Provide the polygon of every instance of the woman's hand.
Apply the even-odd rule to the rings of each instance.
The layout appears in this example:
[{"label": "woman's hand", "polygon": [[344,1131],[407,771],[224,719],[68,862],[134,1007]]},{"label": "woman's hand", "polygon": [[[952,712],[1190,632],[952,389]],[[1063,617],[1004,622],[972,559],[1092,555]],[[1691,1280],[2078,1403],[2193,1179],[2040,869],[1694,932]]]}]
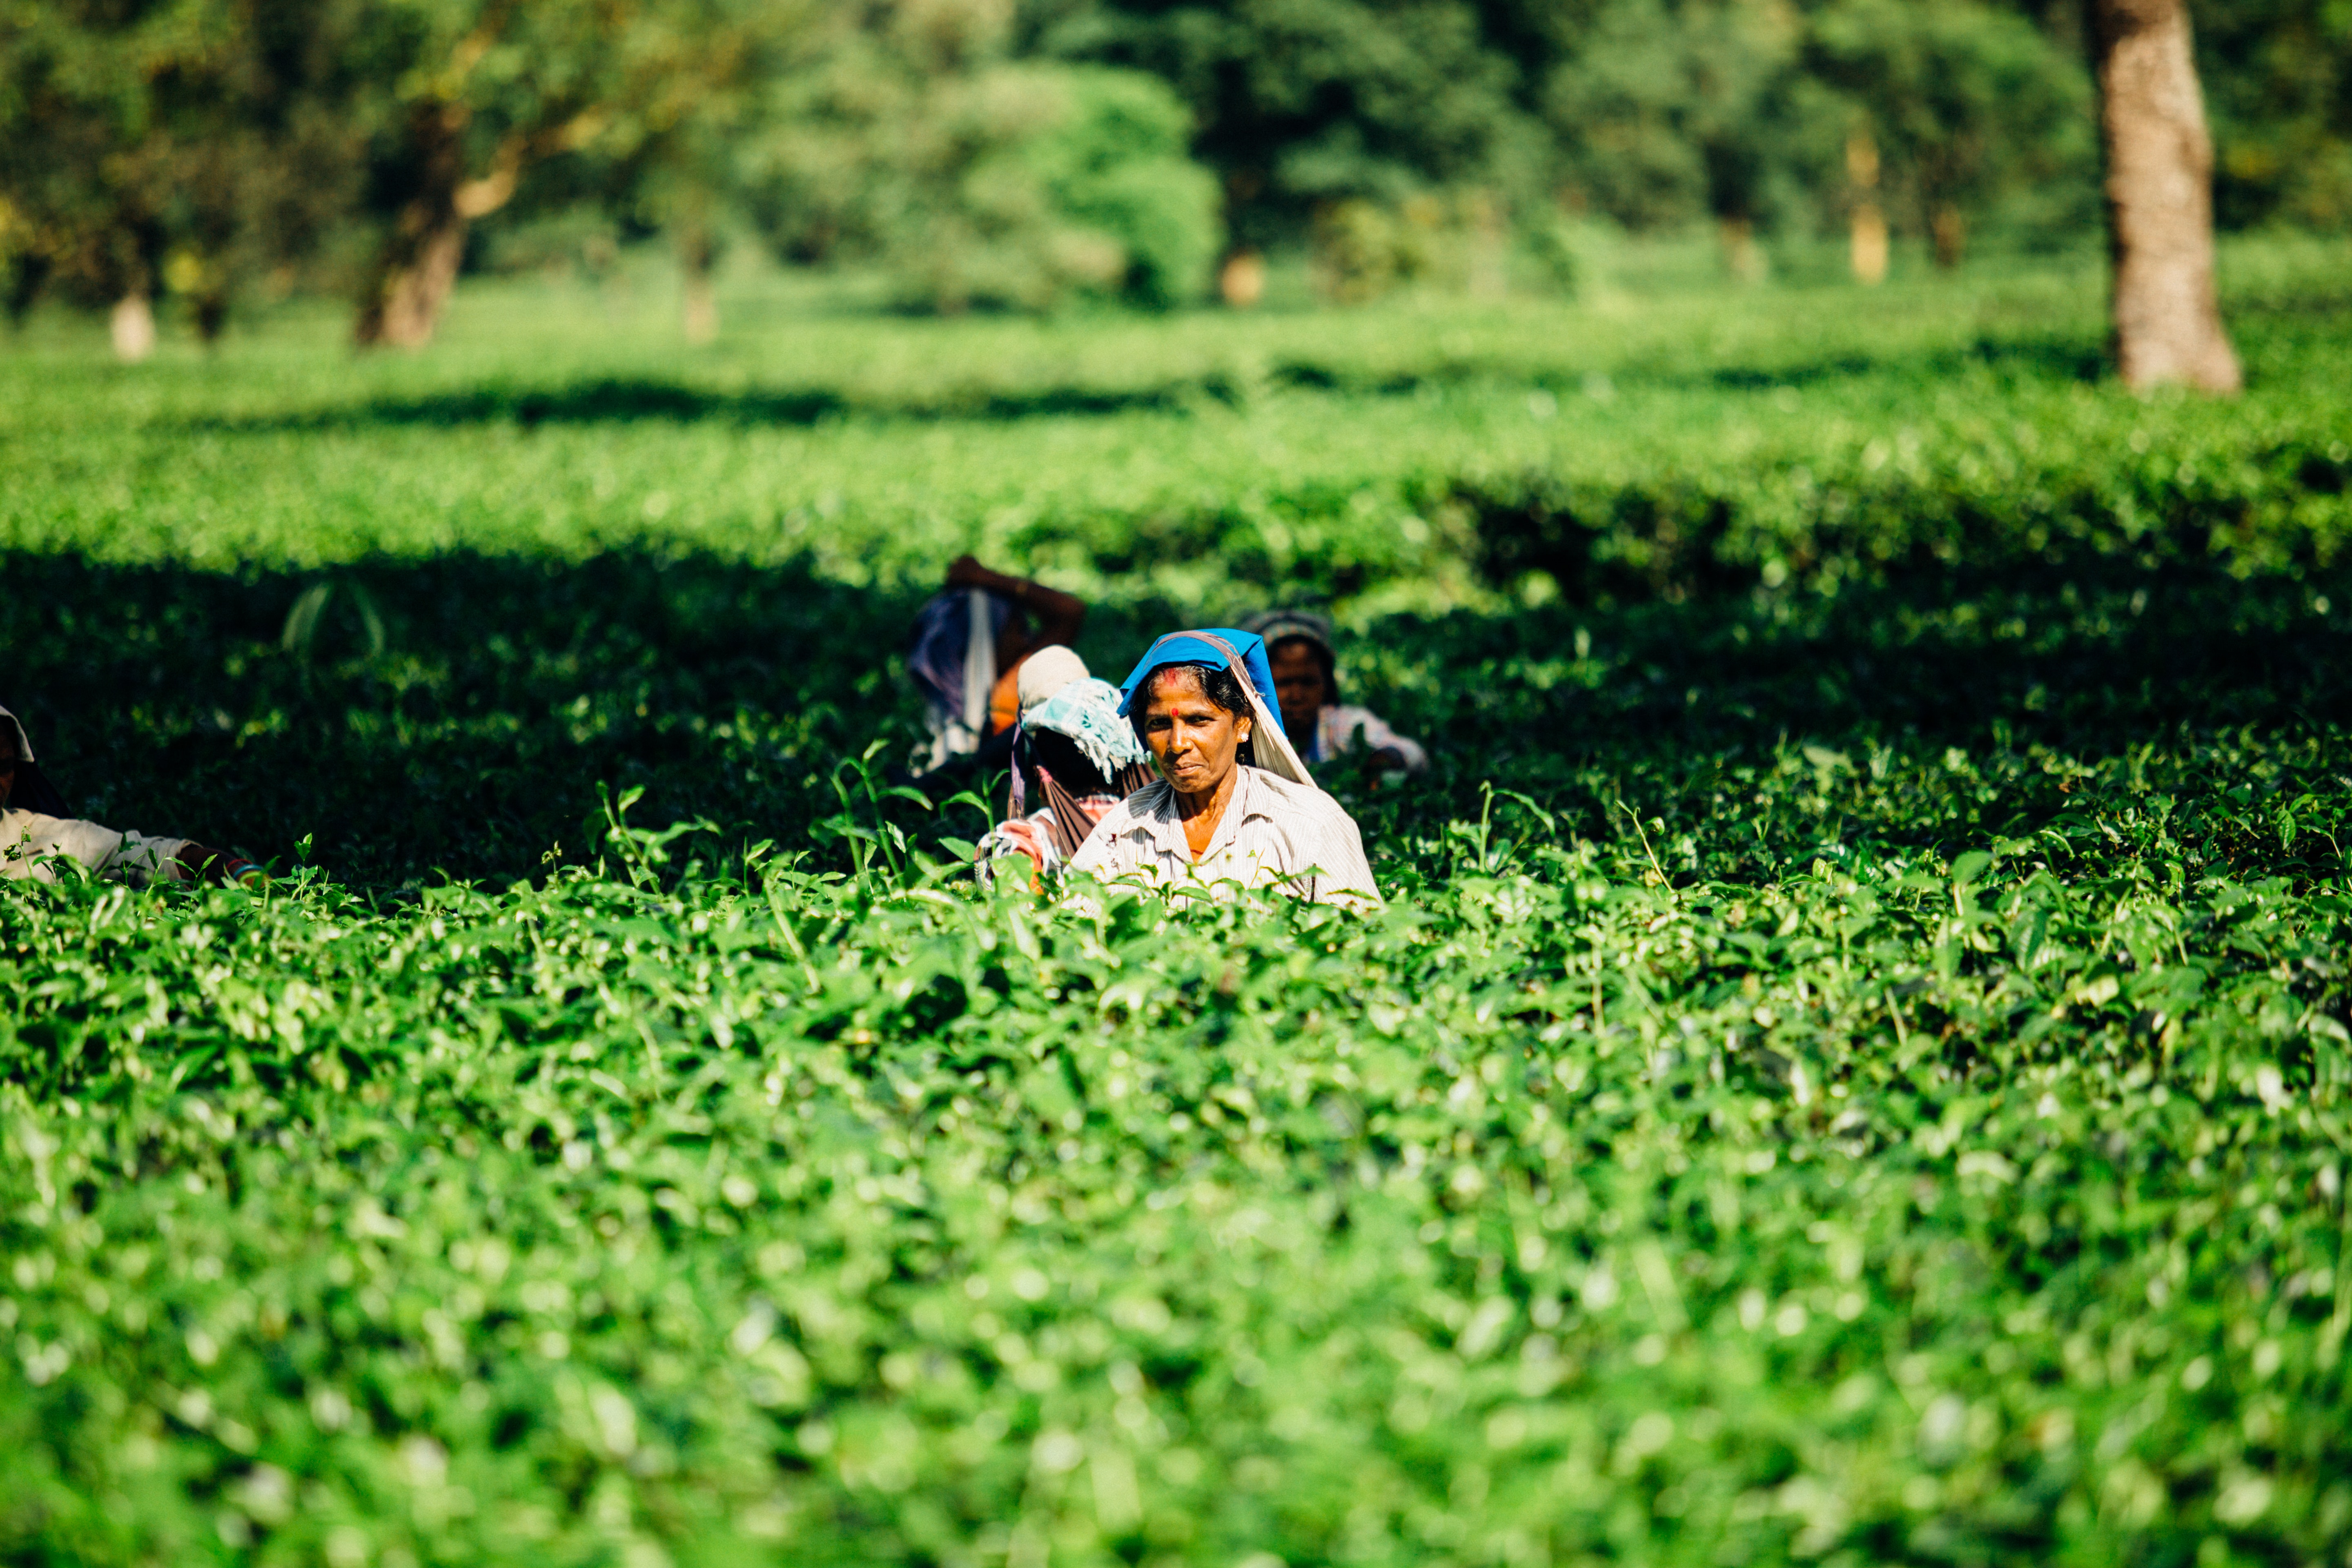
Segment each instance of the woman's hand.
[{"label": "woman's hand", "polygon": [[251,888],[266,886],[268,881],[268,874],[257,864],[235,854],[208,847],[192,841],[184,845],[174,857],[188,879],[205,879],[226,886],[233,883]]},{"label": "woman's hand", "polygon": [[948,568],[944,585],[950,587],[979,587],[1001,591],[1009,580],[983,565],[975,556],[965,554],[955,559]]},{"label": "woman's hand", "polygon": [[1038,647],[1074,642],[1086,616],[1086,605],[1076,597],[1036,582],[992,570],[968,553],[953,560],[947,571],[946,587],[976,587],[1003,595],[1034,616],[1035,625],[1030,635],[1014,639],[1017,646],[1000,647],[1000,668],[1004,668]]}]

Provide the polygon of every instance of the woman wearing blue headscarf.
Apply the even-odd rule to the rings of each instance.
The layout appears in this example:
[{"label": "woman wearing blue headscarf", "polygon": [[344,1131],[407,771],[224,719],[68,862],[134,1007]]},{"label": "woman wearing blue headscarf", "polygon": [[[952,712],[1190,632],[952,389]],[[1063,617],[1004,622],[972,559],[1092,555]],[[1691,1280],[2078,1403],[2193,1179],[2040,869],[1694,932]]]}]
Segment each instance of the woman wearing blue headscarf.
[{"label": "woman wearing blue headscarf", "polygon": [[1285,734],[1272,699],[1275,689],[1261,639],[1246,632],[1220,628],[1171,634],[1157,640],[1125,682],[1120,709],[1150,752],[1161,779],[1127,797],[1101,820],[1071,861],[1070,868],[1107,879],[1134,876],[1161,887],[1220,892],[1276,885],[1306,900],[1363,909],[1381,903],[1355,822],[1337,801],[1318,787]]}]

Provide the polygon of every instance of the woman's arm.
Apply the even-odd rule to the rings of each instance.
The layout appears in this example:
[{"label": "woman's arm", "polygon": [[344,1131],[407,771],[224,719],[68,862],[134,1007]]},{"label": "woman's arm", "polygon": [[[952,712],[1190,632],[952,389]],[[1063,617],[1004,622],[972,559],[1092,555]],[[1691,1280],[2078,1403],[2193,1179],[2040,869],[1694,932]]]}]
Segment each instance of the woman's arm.
[{"label": "woman's arm", "polygon": [[1348,706],[1333,710],[1341,736],[1340,750],[1359,737],[1376,761],[1385,766],[1416,772],[1426,767],[1426,752],[1416,742],[1397,733],[1391,726],[1367,708]]},{"label": "woman's arm", "polygon": [[949,587],[978,587],[1002,594],[1028,609],[1036,619],[1036,642],[1041,645],[1068,644],[1074,640],[1086,617],[1087,606],[1080,599],[1036,582],[993,571],[969,554],[958,558],[949,568],[946,583]]},{"label": "woman's arm", "polygon": [[184,879],[208,879],[222,885],[236,883],[251,886],[268,881],[267,874],[256,864],[232,853],[217,850],[189,841],[183,844],[172,858],[181,868]]}]

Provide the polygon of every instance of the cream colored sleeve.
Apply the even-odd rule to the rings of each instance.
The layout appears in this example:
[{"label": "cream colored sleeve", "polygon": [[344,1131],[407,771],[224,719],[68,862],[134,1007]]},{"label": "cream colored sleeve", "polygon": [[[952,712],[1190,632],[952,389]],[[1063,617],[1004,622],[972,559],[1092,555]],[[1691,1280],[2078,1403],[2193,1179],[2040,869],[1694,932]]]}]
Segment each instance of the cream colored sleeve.
[{"label": "cream colored sleeve", "polygon": [[1299,886],[1310,900],[1363,910],[1380,907],[1383,902],[1363,849],[1359,826],[1336,799],[1317,790],[1317,799],[1283,824],[1290,864],[1299,871],[1313,871]]},{"label": "cream colored sleeve", "polygon": [[180,837],[152,837],[135,831],[122,832],[120,844],[100,870],[103,875],[117,877],[142,886],[156,880],[175,881],[184,879],[187,873],[176,859],[178,852],[193,841]]},{"label": "cream colored sleeve", "polygon": [[0,876],[54,882],[56,858],[68,858],[87,873],[144,884],[159,877],[177,880],[181,870],[173,858],[190,841],[184,838],[156,838],[134,832],[116,832],[90,820],[58,818],[16,810],[0,817]]},{"label": "cream colored sleeve", "polygon": [[1427,752],[1419,743],[1396,732],[1388,723],[1367,708],[1350,705],[1330,709],[1329,728],[1336,743],[1328,749],[1335,752],[1347,750],[1360,732],[1366,750],[1373,752],[1392,748],[1402,756],[1408,771],[1420,771],[1427,765]]},{"label": "cream colored sleeve", "polygon": [[1070,859],[1068,868],[1107,880],[1135,868],[1121,852],[1123,847],[1117,841],[1118,834],[1132,824],[1133,818],[1123,805],[1111,810],[1097,823]]}]

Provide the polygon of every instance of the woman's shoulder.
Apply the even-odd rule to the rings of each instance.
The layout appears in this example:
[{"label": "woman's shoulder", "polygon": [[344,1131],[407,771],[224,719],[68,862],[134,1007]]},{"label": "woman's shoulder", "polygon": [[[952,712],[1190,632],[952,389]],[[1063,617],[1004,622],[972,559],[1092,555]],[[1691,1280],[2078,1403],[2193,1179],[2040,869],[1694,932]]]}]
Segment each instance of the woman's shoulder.
[{"label": "woman's shoulder", "polygon": [[1343,805],[1333,796],[1317,785],[1293,781],[1267,770],[1252,766],[1249,770],[1253,792],[1264,791],[1263,798],[1271,797],[1269,804],[1281,813],[1294,816],[1352,821]]},{"label": "woman's shoulder", "polygon": [[1167,808],[1172,791],[1164,779],[1155,779],[1121,799],[1098,820],[1096,832],[1114,835],[1136,824],[1152,817]]}]

